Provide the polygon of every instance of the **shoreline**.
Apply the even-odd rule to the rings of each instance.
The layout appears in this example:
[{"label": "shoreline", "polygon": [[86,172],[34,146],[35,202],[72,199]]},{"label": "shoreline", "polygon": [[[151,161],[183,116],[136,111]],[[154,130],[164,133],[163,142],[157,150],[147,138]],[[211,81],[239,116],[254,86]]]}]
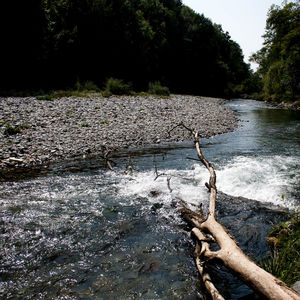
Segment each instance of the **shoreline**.
[{"label": "shoreline", "polygon": [[[172,95],[167,98],[160,98],[153,96],[142,97],[135,96],[79,98],[71,97],[56,99],[52,101],[38,100],[34,97],[27,97],[23,98],[15,97],[0,98],[0,174],[6,171],[14,171],[14,169],[33,169],[62,161],[84,159],[88,156],[98,157],[103,155],[103,146],[113,151],[136,148],[156,144],[172,142],[191,141],[192,139],[188,132],[180,128],[173,131],[170,137],[168,131],[179,123],[182,122],[199,131],[201,139],[232,131],[237,127],[238,120],[231,109],[223,107],[224,99],[182,95]],[[7,128],[18,129],[12,133]]]}]

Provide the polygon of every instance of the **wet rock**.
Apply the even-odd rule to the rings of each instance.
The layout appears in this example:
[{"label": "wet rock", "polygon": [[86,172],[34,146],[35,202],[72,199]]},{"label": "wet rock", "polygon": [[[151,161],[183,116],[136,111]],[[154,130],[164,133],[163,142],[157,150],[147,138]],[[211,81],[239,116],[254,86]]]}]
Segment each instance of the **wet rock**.
[{"label": "wet rock", "polygon": [[267,242],[268,235],[274,225],[291,218],[288,210],[284,208],[270,204],[248,199],[243,197],[238,197],[230,196],[221,192],[218,192],[217,201],[217,217],[221,224],[225,226],[236,239],[239,243],[240,247],[252,257],[257,258],[264,256],[269,250]]},{"label": "wet rock", "polygon": [[138,273],[141,274],[149,273],[158,271],[161,267],[159,263],[157,262],[150,262],[152,263],[142,265],[139,270]]},{"label": "wet rock", "polygon": [[158,210],[163,207],[163,204],[161,203],[155,203],[151,208],[152,212],[154,212],[154,213]]},{"label": "wet rock", "polygon": [[150,194],[152,197],[156,197],[162,194],[162,192],[158,190],[152,190],[151,189]]}]

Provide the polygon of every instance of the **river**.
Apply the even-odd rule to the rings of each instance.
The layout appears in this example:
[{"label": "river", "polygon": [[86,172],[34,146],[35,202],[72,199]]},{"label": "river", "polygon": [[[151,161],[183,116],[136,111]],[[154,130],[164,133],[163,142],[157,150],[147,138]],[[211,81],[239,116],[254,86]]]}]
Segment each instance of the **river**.
[{"label": "river", "polygon": [[[0,244],[0,298],[7,299],[203,299],[203,293],[193,259],[193,244],[187,234],[188,228],[178,215],[174,199],[181,198],[190,203],[203,203],[204,209],[208,206],[208,194],[204,186],[209,175],[206,169],[190,158],[197,157],[192,143],[162,145],[119,154],[113,159],[116,163],[115,172],[106,171],[101,160],[56,164],[39,176],[24,180],[0,183]],[[227,204],[219,199],[219,219],[233,234],[247,253],[255,259],[265,256],[268,250],[265,240],[268,231],[272,225],[288,217],[288,212],[299,208],[300,200],[300,158],[300,111],[290,111],[271,108],[261,102],[238,99],[225,104],[235,110],[240,121],[237,131],[201,140],[204,155],[214,164],[217,175],[217,186],[220,191],[229,195],[256,200],[237,198],[244,207],[237,206],[237,202],[224,195]],[[212,276],[221,292],[229,299],[237,299],[252,292],[247,287],[228,273],[219,265],[211,265],[210,269]],[[123,173],[128,164],[134,167],[133,175]],[[173,191],[171,195],[167,185],[167,176],[171,178],[170,184]],[[157,174],[165,174],[155,179]]]}]

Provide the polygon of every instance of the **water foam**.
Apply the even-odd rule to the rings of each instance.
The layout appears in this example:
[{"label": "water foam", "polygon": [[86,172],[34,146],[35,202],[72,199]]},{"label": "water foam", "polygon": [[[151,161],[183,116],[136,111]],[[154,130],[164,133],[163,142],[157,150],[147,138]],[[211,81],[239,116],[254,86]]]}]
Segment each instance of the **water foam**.
[{"label": "water foam", "polygon": [[217,167],[217,185],[220,190],[228,194],[235,196],[240,196],[264,202],[268,202],[285,207],[293,209],[297,207],[297,199],[290,193],[299,182],[300,176],[299,172],[300,160],[294,157],[282,156],[276,155],[278,156],[261,157],[251,157],[239,156],[234,158],[225,165]]},{"label": "water foam", "polygon": [[[203,183],[205,179],[201,175],[194,167],[192,170],[176,170],[174,169],[162,170],[160,174],[165,174],[156,178],[156,175],[153,170],[142,172],[137,172],[130,176],[124,176],[118,184],[119,196],[128,198],[135,197],[142,197],[146,198],[151,202],[157,202],[157,197],[151,197],[151,192],[158,192],[159,196],[159,201],[166,203],[170,202],[172,198],[177,197],[186,201],[189,203],[198,204],[207,201],[208,197]],[[173,191],[171,196],[167,182],[167,177],[171,178],[170,182],[170,186]]]},{"label": "water foam", "polygon": [[[300,175],[298,171],[300,165],[300,161],[295,157],[282,156],[256,157],[238,156],[222,165],[215,165],[217,176],[217,189],[229,195],[240,196],[263,202],[267,202],[292,209],[296,209],[299,205],[298,200],[292,192],[299,183]],[[167,203],[171,199],[167,184],[167,176],[171,178],[171,187],[173,191],[172,195],[183,199],[189,203],[197,204],[201,203],[205,204],[208,200],[207,190],[204,186],[205,182],[209,180],[209,173],[201,164],[193,164],[190,169],[184,170],[169,169],[160,171],[167,175],[161,176],[154,181],[155,177],[154,171],[136,172],[132,176],[126,175],[117,183],[119,194],[122,198],[137,196],[146,198],[150,201],[157,201],[157,199],[150,197],[151,191],[159,191],[161,194],[159,200]]]}]

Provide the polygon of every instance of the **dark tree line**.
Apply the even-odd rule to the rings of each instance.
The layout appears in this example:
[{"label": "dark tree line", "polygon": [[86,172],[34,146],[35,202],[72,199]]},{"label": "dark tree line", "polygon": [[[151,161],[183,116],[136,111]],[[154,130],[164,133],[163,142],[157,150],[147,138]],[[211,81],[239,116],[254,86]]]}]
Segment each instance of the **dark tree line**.
[{"label": "dark tree line", "polygon": [[273,5],[269,11],[266,26],[266,31],[264,36],[264,47],[252,56],[252,60],[258,63],[259,67],[256,76],[262,86],[261,96],[266,100],[275,101],[294,101],[300,99],[300,2],[297,0],[289,2],[285,2],[282,7]]},{"label": "dark tree line", "polygon": [[1,12],[10,21],[2,22],[1,86],[1,90],[33,88],[62,88],[73,87],[77,80],[82,81],[91,80],[101,87],[106,79],[110,77],[119,78],[132,83],[134,89],[139,90],[145,89],[149,82],[158,80],[175,92],[200,94],[201,95],[229,96],[233,94],[236,86],[249,77],[249,65],[244,63],[241,49],[220,26],[182,4],[180,0],[30,0],[23,1],[10,0],[5,3],[6,7],[1,7]]}]

